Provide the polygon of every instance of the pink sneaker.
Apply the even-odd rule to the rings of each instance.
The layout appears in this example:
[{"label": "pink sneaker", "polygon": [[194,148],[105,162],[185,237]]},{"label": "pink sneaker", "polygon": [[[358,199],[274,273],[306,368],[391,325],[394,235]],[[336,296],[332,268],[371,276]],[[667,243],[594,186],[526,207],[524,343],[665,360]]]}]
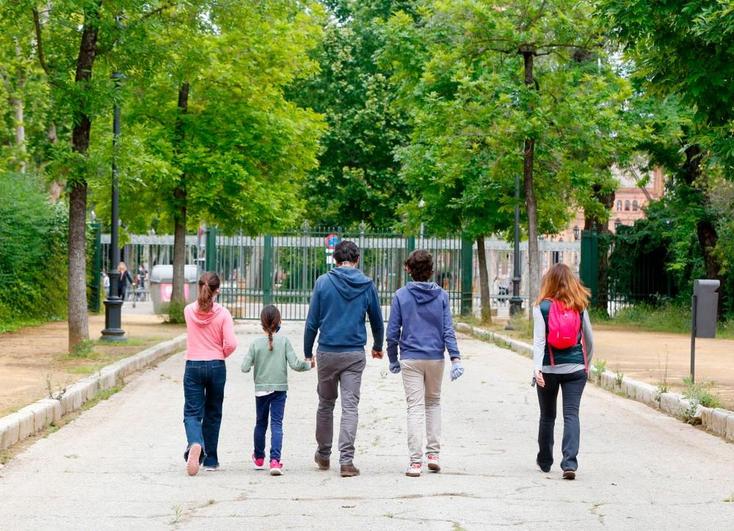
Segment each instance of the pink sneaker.
[{"label": "pink sneaker", "polygon": [[252,460],[254,465],[255,470],[264,470],[265,468],[264,461],[264,457],[257,458],[253,452],[252,456]]},{"label": "pink sneaker", "polygon": [[202,446],[197,443],[193,443],[189,449],[187,460],[187,464],[186,468],[189,476],[193,476],[197,474],[199,470],[200,466],[200,458],[202,451]]},{"label": "pink sneaker", "polygon": [[441,469],[439,461],[439,454],[427,454],[427,461],[428,469],[433,472],[439,472]]},{"label": "pink sneaker", "polygon": [[274,476],[278,476],[282,475],[283,471],[283,466],[281,462],[277,460],[273,459],[270,462],[270,475]]}]

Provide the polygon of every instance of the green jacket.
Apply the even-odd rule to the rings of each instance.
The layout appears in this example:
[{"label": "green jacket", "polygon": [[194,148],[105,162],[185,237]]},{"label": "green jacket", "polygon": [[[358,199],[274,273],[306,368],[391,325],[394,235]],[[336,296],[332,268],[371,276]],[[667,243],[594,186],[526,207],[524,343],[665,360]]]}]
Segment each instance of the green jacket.
[{"label": "green jacket", "polygon": [[310,363],[299,359],[296,354],[288,338],[273,335],[273,351],[269,350],[267,337],[258,338],[252,343],[241,365],[242,372],[249,372],[254,365],[255,392],[287,391],[288,387],[287,380],[287,364],[295,371],[308,371],[311,367]]}]

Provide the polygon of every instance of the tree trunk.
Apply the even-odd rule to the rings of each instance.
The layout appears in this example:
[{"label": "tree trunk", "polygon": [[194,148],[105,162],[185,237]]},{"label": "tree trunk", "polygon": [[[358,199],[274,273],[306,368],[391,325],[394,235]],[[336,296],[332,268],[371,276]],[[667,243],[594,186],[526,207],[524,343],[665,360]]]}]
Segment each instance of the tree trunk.
[{"label": "tree trunk", "polygon": [[483,323],[492,323],[490,296],[489,282],[487,266],[486,253],[484,236],[479,236],[476,238],[477,246],[479,271],[480,289],[481,319]]},{"label": "tree trunk", "polygon": [[24,120],[24,106],[23,93],[25,85],[25,75],[23,74],[18,80],[16,88],[16,94],[9,99],[14,111],[15,144],[17,148],[18,166],[20,172],[25,174],[27,165],[26,150],[26,138]]},{"label": "tree trunk", "polygon": [[704,262],[704,266],[707,278],[720,280],[720,284],[718,304],[719,315],[721,318],[726,296],[725,292],[726,286],[725,280],[721,272],[721,263],[715,251],[718,240],[718,235],[715,227],[707,212],[707,199],[705,193],[695,184],[701,175],[701,159],[704,153],[698,144],[692,144],[685,149],[686,161],[683,168],[683,177],[687,185],[695,190],[704,214],[703,218],[698,220],[696,226],[696,232],[699,245]]},{"label": "tree trunk", "polygon": [[[178,184],[173,192],[175,200],[174,223],[173,281],[171,302],[175,305],[182,306],[185,302],[184,294],[186,250],[185,242],[186,232],[187,202],[186,179],[185,172],[182,172]],[[176,144],[175,149],[179,154],[183,149],[183,143],[185,139],[185,126],[183,116],[188,112],[188,104],[190,84],[185,81],[180,87],[178,97],[178,117],[176,123]]]},{"label": "tree trunk", "polygon": [[[528,221],[528,241],[529,297],[528,308],[532,305],[538,295],[540,287],[540,270],[538,240],[537,207],[534,189],[534,182],[533,175],[535,139],[527,138],[524,143],[523,164],[523,173],[525,197]],[[535,51],[530,47],[523,47],[521,50],[524,60],[525,85],[529,87],[534,87],[533,66]]]},{"label": "tree trunk", "polygon": [[[80,342],[89,338],[87,311],[86,272],[86,211],[87,195],[86,168],[79,168],[80,174],[74,177],[69,198],[68,273],[68,342],[70,351],[74,349]],[[103,0],[99,0],[88,8],[85,15],[76,67],[75,84],[82,95],[89,90],[88,84],[92,77],[92,70],[96,56],[98,35],[98,15]],[[91,127],[91,119],[86,101],[74,112],[74,126],[72,132],[72,149],[85,158],[89,147]]]}]

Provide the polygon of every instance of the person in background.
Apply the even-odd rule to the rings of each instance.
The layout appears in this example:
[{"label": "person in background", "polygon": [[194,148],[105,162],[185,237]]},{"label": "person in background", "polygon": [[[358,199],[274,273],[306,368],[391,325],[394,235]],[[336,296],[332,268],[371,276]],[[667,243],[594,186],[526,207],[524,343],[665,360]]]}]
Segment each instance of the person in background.
[{"label": "person in background", "polygon": [[406,475],[412,477],[421,476],[423,464],[423,436],[425,431],[427,440],[426,449],[427,466],[430,471],[439,472],[441,468],[439,459],[441,427],[441,412],[440,401],[446,350],[453,364],[450,373],[452,382],[464,373],[453,327],[449,297],[446,291],[430,280],[433,275],[433,257],[427,250],[414,250],[405,261],[405,269],[414,280],[398,290],[393,299],[387,333],[389,369],[394,374],[402,372],[407,404],[408,442],[410,461]]},{"label": "person in background", "polygon": [[129,285],[130,287],[133,283],[133,279],[124,261],[121,261],[118,265],[119,280],[118,283],[118,295],[123,302],[126,298],[127,290]]},{"label": "person in background", "polygon": [[533,309],[534,332],[533,337],[533,356],[534,366],[533,381],[537,386],[540,414],[538,439],[539,449],[535,462],[543,472],[549,472],[553,461],[554,431],[558,393],[560,388],[562,395],[564,426],[563,431],[561,467],[564,479],[575,480],[578,464],[577,455],[579,451],[580,435],[579,411],[581,398],[587,381],[589,363],[593,353],[593,335],[588,310],[590,292],[565,264],[556,264],[549,269],[542,280],[540,292]]},{"label": "person in background", "polygon": [[198,280],[198,300],[184,307],[184,314],[187,330],[186,364],[183,381],[184,393],[184,424],[187,440],[187,446],[184,456],[187,473],[192,476],[197,474],[202,463],[206,470],[213,471],[218,469],[220,465],[217,451],[226,378],[226,369],[225,360],[237,349],[237,340],[233,330],[233,320],[228,310],[215,302],[220,286],[220,279],[216,273],[206,272]]}]

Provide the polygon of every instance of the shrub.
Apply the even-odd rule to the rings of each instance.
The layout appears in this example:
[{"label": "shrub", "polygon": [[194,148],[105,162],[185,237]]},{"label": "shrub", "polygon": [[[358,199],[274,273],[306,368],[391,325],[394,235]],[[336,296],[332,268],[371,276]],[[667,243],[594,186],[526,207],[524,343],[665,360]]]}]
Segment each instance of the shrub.
[{"label": "shrub", "polygon": [[31,176],[0,173],[0,287],[0,332],[14,328],[25,323],[41,320],[61,319],[66,315],[67,293],[67,259],[66,255],[67,227],[67,213],[64,204],[52,204],[39,181]]}]

